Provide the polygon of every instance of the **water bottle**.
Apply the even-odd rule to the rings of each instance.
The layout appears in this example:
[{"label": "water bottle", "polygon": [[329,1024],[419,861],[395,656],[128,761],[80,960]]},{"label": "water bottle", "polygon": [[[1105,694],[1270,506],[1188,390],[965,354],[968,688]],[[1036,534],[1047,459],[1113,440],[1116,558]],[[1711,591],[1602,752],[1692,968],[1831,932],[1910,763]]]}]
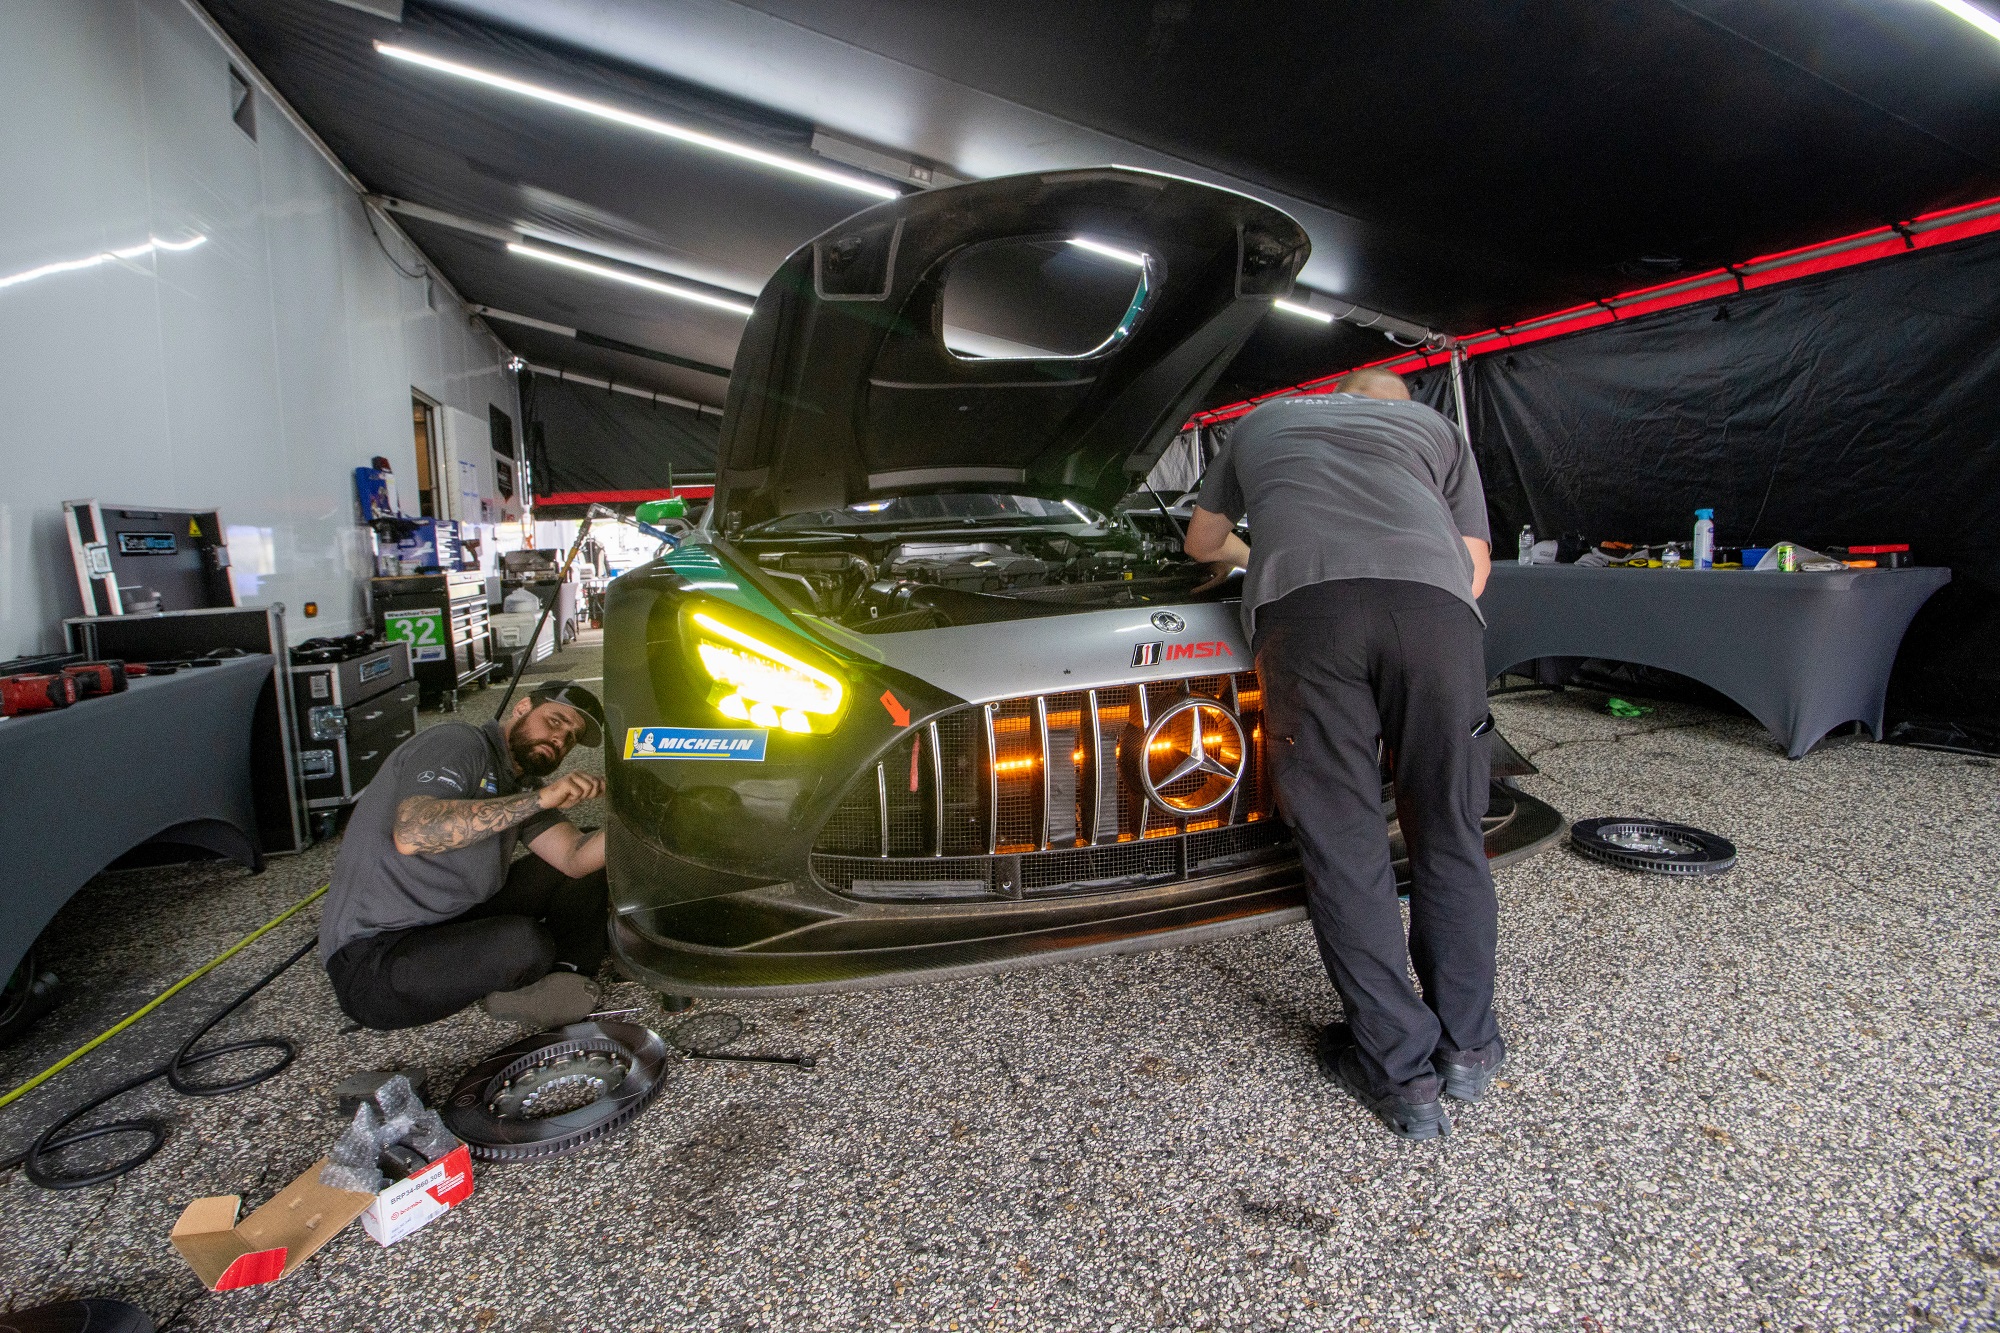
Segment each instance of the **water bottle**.
[{"label": "water bottle", "polygon": [[1709,569],[1713,568],[1714,537],[1713,508],[1700,508],[1695,511],[1696,521],[1693,532],[1693,567],[1697,569]]},{"label": "water bottle", "polygon": [[1668,543],[1663,551],[1661,559],[1663,567],[1669,569],[1679,569],[1682,564],[1681,554],[1677,543]]},{"label": "water bottle", "polygon": [[1533,556],[1532,552],[1535,540],[1531,525],[1524,525],[1519,535],[1518,544],[1518,563],[1524,567],[1533,564]]}]

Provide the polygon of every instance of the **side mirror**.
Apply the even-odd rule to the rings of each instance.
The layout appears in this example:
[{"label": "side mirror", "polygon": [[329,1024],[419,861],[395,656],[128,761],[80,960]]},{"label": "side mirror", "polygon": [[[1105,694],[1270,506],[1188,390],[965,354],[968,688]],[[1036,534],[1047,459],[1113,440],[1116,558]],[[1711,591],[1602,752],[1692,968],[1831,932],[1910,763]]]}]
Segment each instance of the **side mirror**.
[{"label": "side mirror", "polygon": [[687,512],[687,503],[682,497],[675,496],[643,502],[638,505],[635,516],[640,523],[655,524],[667,519],[684,519]]}]

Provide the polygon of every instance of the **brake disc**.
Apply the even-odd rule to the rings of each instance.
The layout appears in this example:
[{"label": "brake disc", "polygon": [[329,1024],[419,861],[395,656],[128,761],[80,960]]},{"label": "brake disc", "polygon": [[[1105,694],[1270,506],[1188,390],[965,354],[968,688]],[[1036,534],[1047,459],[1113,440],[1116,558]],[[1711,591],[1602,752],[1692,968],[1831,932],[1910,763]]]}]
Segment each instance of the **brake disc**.
[{"label": "brake disc", "polygon": [[1653,820],[1615,817],[1580,820],[1571,829],[1571,844],[1577,851],[1596,860],[1635,871],[1682,876],[1717,874],[1734,866],[1737,853],[1733,842],[1691,826]]},{"label": "brake disc", "polygon": [[614,1132],[638,1116],[662,1090],[667,1047],[658,1034],[637,1025],[605,1021],[586,1021],[517,1041],[481,1061],[461,1078],[443,1110],[444,1121],[478,1160],[529,1161],[561,1156]]}]

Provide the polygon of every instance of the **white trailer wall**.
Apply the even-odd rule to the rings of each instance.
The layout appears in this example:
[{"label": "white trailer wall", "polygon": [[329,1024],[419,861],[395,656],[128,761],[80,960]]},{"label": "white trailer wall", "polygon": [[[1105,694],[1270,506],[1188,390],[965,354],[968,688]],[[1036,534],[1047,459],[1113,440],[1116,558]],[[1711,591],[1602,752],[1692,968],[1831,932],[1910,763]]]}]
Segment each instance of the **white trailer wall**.
[{"label": "white trailer wall", "polygon": [[[270,102],[256,93],[254,140],[232,120],[230,57],[180,0],[9,0],[0,6],[0,658],[61,646],[60,619],[82,613],[61,517],[63,499],[217,508],[230,532],[240,601],[285,603],[293,640],[363,626],[367,532],[357,524],[351,472],[377,454],[390,458],[407,511],[415,511],[411,389],[484,421],[490,404],[520,420],[505,352],[442,286],[424,280],[422,256],[377,221],[394,262],[338,173]],[[49,271],[156,241],[178,246]]]}]

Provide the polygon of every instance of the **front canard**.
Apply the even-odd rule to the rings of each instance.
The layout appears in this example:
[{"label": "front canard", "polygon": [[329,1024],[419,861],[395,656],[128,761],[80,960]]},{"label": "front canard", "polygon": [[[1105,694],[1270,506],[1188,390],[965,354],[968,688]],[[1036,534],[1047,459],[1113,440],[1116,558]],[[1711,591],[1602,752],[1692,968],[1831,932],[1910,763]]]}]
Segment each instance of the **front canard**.
[{"label": "front canard", "polygon": [[643,727],[628,729],[623,754],[624,759],[699,759],[761,762],[765,759],[768,736],[766,729],[719,728]]}]

